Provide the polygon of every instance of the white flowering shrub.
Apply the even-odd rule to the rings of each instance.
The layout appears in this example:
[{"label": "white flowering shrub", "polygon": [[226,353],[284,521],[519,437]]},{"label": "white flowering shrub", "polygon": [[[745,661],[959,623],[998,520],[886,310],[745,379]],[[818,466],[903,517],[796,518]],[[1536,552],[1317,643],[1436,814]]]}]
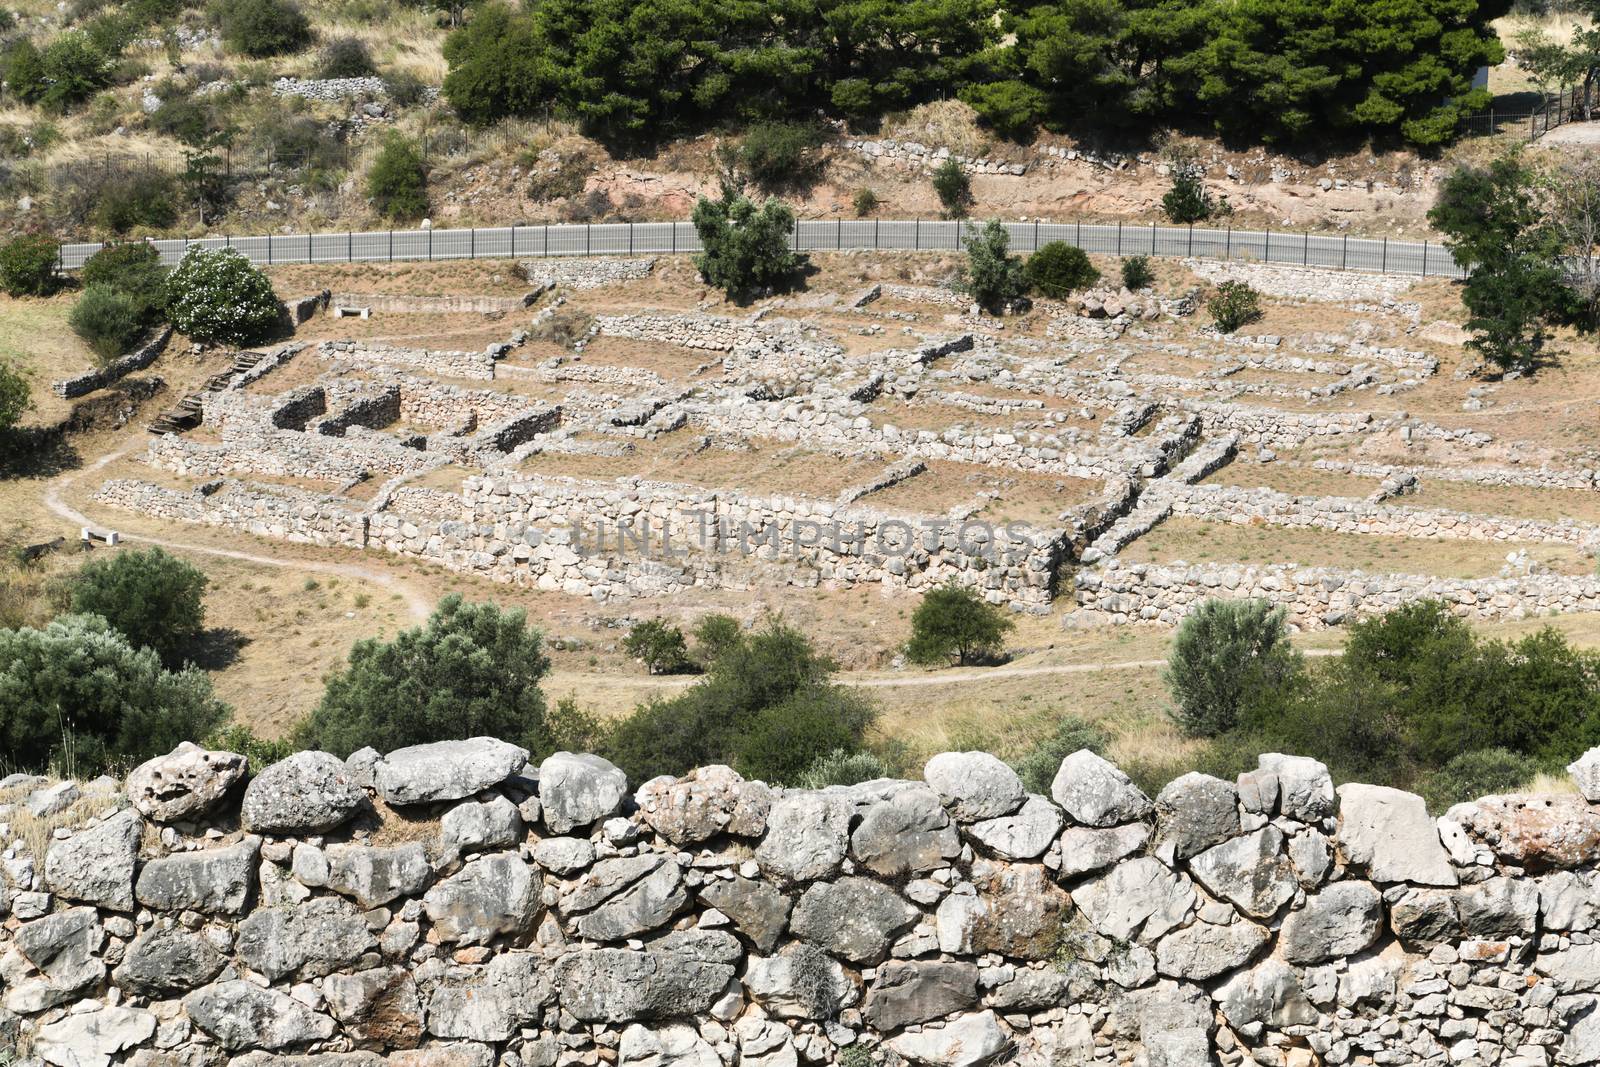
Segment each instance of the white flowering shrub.
[{"label": "white flowering shrub", "polygon": [[181,333],[197,340],[247,344],[269,337],[282,323],[283,311],[268,277],[236,249],[191,249],[165,281],[169,321]]}]

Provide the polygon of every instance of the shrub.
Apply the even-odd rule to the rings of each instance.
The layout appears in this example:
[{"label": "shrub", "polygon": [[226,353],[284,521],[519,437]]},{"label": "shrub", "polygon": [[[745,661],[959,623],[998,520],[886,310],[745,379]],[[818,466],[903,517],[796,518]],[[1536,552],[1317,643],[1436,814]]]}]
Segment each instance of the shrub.
[{"label": "shrub", "polygon": [[468,604],[456,593],[443,598],[425,626],[400,632],[392,641],[369,639],[355,643],[345,669],[329,675],[321,702],[296,730],[296,742],[344,757],[368,745],[387,751],[416,744],[489,735],[516,742],[534,752],[552,752],[546,721],[546,706],[540,683],[551,668],[538,631],[529,629],[522,609],[503,610],[492,604]]},{"label": "shrub", "polygon": [[792,284],[808,261],[790,248],[795,223],[794,213],[777,199],[768,199],[758,208],[746,197],[729,189],[716,202],[702,196],[693,210],[692,219],[703,249],[693,260],[705,283],[724,289],[730,299],[743,299],[753,293],[781,289]]},{"label": "shrub", "polygon": [[693,631],[701,661],[705,666],[714,663],[729,651],[737,647],[743,638],[743,630],[738,621],[727,614],[713,613],[702,617]]},{"label": "shrub", "polygon": [[1259,294],[1246,283],[1235,281],[1225,281],[1219,285],[1217,291],[1208,301],[1207,308],[1217,329],[1224,334],[1231,334],[1246,325],[1259,320],[1262,316]]},{"label": "shrub", "polygon": [[17,423],[30,406],[30,393],[26,380],[6,362],[0,362],[0,434],[7,432]]},{"label": "shrub", "polygon": [[758,187],[768,190],[781,190],[805,185],[815,177],[821,162],[816,152],[830,132],[826,126],[813,122],[768,122],[752,125],[747,131],[738,153],[738,164]]},{"label": "shrub", "polygon": [[226,720],[229,709],[214,696],[207,676],[192,667],[176,673],[163,669],[154,650],[135,649],[102,618],[90,615],[64,615],[40,629],[0,630],[0,746],[11,766],[42,770],[54,763],[76,762],[75,772],[82,777],[119,769],[169,751],[184,741],[199,742]]},{"label": "shrub", "polygon": [[399,70],[387,74],[383,80],[384,88],[390,104],[397,109],[410,108],[424,101],[427,86],[419,77],[409,71]]},{"label": "shrub", "polygon": [[1264,601],[1211,599],[1203,602],[1181,622],[1174,637],[1165,678],[1175,702],[1173,717],[1188,736],[1213,737],[1234,728],[1260,695],[1286,686],[1301,671],[1301,658],[1289,643],[1284,612]]},{"label": "shrub", "polygon": [[176,223],[178,216],[177,199],[173,194],[174,177],[151,168],[129,171],[105,183],[101,189],[93,214],[95,224],[118,235],[138,227],[164,229]]},{"label": "shrub", "polygon": [[631,657],[643,662],[649,674],[662,674],[677,673],[685,669],[689,664],[685,639],[682,630],[657,618],[639,623],[632,627],[622,645],[624,652]]},{"label": "shrub", "polygon": [[1029,288],[1028,276],[1019,257],[1008,255],[1009,235],[998,220],[990,220],[981,231],[969,227],[966,238],[968,259],[961,288],[982,308],[993,313],[999,313],[1025,296]]},{"label": "shrub", "polygon": [[1180,163],[1173,168],[1170,187],[1161,200],[1163,213],[1171,222],[1182,225],[1204,221],[1212,217],[1219,209],[1218,201],[1206,190],[1203,181],[1204,170],[1199,165],[1191,163]]},{"label": "shrub", "polygon": [[256,775],[269,766],[293,755],[298,750],[290,738],[264,739],[255,734],[249,727],[236,723],[230,723],[210,734],[202,743],[205,748],[212,750],[234,752],[245,756],[249,775]]},{"label": "shrub", "polygon": [[1422,791],[1432,811],[1441,812],[1456,803],[1471,801],[1484,796],[1511,793],[1526,785],[1539,771],[1538,763],[1529,757],[1501,748],[1493,748],[1464,752],[1424,778]]},{"label": "shrub", "polygon": [[105,246],[89,258],[81,271],[80,280],[85,288],[104,287],[126,294],[135,301],[139,320],[145,327],[159,321],[164,315],[166,267],[161,266],[159,253],[153,245],[141,242],[130,242]]},{"label": "shrub", "polygon": [[376,74],[376,68],[365,43],[359,38],[345,37],[334,39],[325,45],[319,58],[318,71],[320,77],[328,79],[367,77]]},{"label": "shrub", "polygon": [[852,204],[854,212],[857,217],[869,217],[877,211],[881,203],[879,196],[870,188],[863,187],[857,190],[853,197]]},{"label": "shrub", "polygon": [[166,280],[165,293],[169,319],[177,330],[197,340],[249,344],[271,335],[280,326],[283,312],[267,276],[236,249],[191,249]]},{"label": "shrub", "polygon": [[43,296],[53,292],[57,283],[56,269],[59,253],[57,242],[45,233],[19,235],[0,248],[0,286],[10,297]]},{"label": "shrub", "polygon": [[310,23],[299,7],[290,0],[218,0],[212,10],[212,15],[228,48],[252,57],[265,58],[297,51],[305,47],[311,40]]},{"label": "shrub", "polygon": [[1090,287],[1100,279],[1100,273],[1091,263],[1087,255],[1081,248],[1060,241],[1047,243],[1026,260],[1025,267],[1031,285],[1046,296],[1063,300],[1077,290]]},{"label": "shrub", "polygon": [[209,107],[189,96],[178,93],[173,93],[165,98],[148,120],[152,128],[187,145],[197,146],[203,143],[213,130],[213,115]]},{"label": "shrub", "polygon": [[1121,261],[1120,273],[1123,287],[1132,292],[1137,292],[1152,285],[1155,279],[1148,256],[1138,255],[1125,258]]},{"label": "shrub", "polygon": [[883,759],[874,753],[839,748],[816,758],[792,783],[799,789],[817,790],[833,786],[850,786],[877,779],[894,777],[894,771]]},{"label": "shrub", "polygon": [[862,735],[875,716],[872,707],[859,693],[839,687],[805,687],[778,703],[760,710],[739,730],[731,764],[744,776],[777,784],[796,782],[821,755],[843,750],[850,751],[859,748]]},{"label": "shrub", "polygon": [[1049,794],[1051,786],[1063,760],[1074,752],[1085,749],[1102,755],[1109,743],[1109,738],[1101,728],[1069,714],[1059,721],[1053,734],[1039,743],[1014,765],[1028,792]]},{"label": "shrub", "polygon": [[9,45],[3,54],[5,83],[11,94],[24,103],[39,104],[50,87],[49,78],[45,68],[43,55],[33,43],[25,38]]},{"label": "shrub", "polygon": [[428,213],[427,178],[421,154],[413,141],[398,134],[391,134],[386,140],[368,175],[367,188],[375,210],[388,218],[404,220],[421,218]]},{"label": "shrub", "polygon": [[973,203],[970,178],[955,159],[947,158],[932,174],[932,185],[947,217],[956,219],[965,218]]},{"label": "shrub", "polygon": [[208,582],[204,572],[157,547],[142,551],[127,550],[85,564],[71,580],[71,611],[102,616],[136,648],[151,648],[169,668],[182,663],[185,651],[192,648],[203,632],[205,616],[203,598]]},{"label": "shrub", "polygon": [[59,35],[42,53],[38,70],[42,83],[36,80],[27,89],[17,88],[18,95],[51,110],[64,111],[83,103],[111,81],[111,63],[85,32],[74,31]]},{"label": "shrub", "polygon": [[109,362],[134,347],[145,332],[146,326],[138,303],[128,294],[105,285],[86,286],[69,315],[69,325],[102,361]]},{"label": "shrub", "polygon": [[951,584],[932,590],[925,595],[912,617],[911,636],[906,647],[906,656],[914,663],[943,665],[953,657],[958,665],[966,665],[979,655],[992,656],[1014,624],[999,609],[989,604],[973,589]]}]

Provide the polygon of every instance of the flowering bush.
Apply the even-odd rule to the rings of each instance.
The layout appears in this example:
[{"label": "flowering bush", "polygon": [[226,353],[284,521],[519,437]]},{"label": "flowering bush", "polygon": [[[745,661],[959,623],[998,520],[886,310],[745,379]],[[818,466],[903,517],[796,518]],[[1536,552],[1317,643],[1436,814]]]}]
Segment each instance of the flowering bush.
[{"label": "flowering bush", "polygon": [[191,249],[165,281],[169,320],[178,331],[197,340],[249,344],[269,337],[282,321],[284,313],[268,278],[236,249]]}]

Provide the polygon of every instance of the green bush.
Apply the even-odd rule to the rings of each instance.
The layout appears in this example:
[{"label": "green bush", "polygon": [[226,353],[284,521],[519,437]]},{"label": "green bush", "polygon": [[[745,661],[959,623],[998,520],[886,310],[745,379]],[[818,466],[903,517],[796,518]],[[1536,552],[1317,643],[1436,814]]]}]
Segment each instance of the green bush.
[{"label": "green bush", "polygon": [[871,216],[877,211],[881,203],[879,196],[870,188],[864,187],[857,190],[852,199],[852,205],[854,213],[858,218]]},{"label": "green bush", "polygon": [[1074,752],[1085,749],[1103,755],[1111,739],[1099,727],[1069,714],[1059,721],[1053,734],[1035,746],[1015,764],[1014,768],[1030,793],[1049,794],[1051,786],[1063,760]]},{"label": "green bush", "polygon": [[702,617],[694,629],[694,635],[701,664],[708,666],[739,645],[743,638],[743,628],[735,618],[726,614],[712,613]]},{"label": "green bush", "polygon": [[748,129],[738,152],[738,164],[757,186],[766,190],[774,191],[804,186],[814,179],[820,166],[820,160],[817,151],[831,133],[827,126],[814,122],[765,122],[753,125]]},{"label": "green bush", "polygon": [[158,547],[147,550],[127,550],[86,563],[70,581],[72,612],[102,616],[136,648],[152,648],[168,667],[180,665],[203,633],[205,616],[204,595],[208,582],[204,572]]},{"label": "green bush", "polygon": [[1175,634],[1165,677],[1175,703],[1173,717],[1188,737],[1213,737],[1233,729],[1260,700],[1283,692],[1298,676],[1303,662],[1288,640],[1284,611],[1264,601],[1212,599],[1203,602],[1182,620]]},{"label": "green bush", "polygon": [[48,295],[57,287],[56,269],[59,255],[58,243],[46,233],[20,235],[0,247],[0,287],[11,297]]},{"label": "green bush", "polygon": [[895,777],[895,772],[881,757],[871,752],[839,748],[818,757],[795,779],[793,784],[799,789],[818,790],[833,786],[850,786],[878,779]]},{"label": "green bush", "polygon": [[398,134],[391,134],[386,140],[368,175],[367,191],[375,209],[387,218],[398,220],[414,220],[427,215],[429,209],[426,169],[416,143]]},{"label": "green bush", "polygon": [[1162,211],[1169,221],[1180,225],[1197,223],[1209,219],[1220,210],[1221,205],[1206,189],[1203,182],[1204,169],[1193,163],[1182,163],[1173,168],[1169,190],[1162,197]]},{"label": "green bush", "polygon": [[949,157],[933,171],[932,184],[946,216],[953,219],[965,218],[974,202],[970,178],[959,163]]},{"label": "green bush", "polygon": [[121,175],[102,186],[93,216],[96,225],[117,234],[123,234],[135,228],[164,229],[176,224],[178,216],[178,199],[174,195],[174,177],[151,168],[144,168]]},{"label": "green bush", "polygon": [[332,79],[366,77],[376,75],[376,68],[365,43],[359,38],[345,37],[332,40],[325,45],[319,57],[318,73],[321,78]]},{"label": "green bush", "polygon": [[1064,299],[1076,291],[1094,285],[1100,278],[1100,273],[1091,263],[1087,255],[1081,248],[1060,241],[1047,243],[1027,259],[1025,267],[1031,286],[1046,296],[1056,299]]},{"label": "green bush", "polygon": [[399,70],[390,73],[383,78],[384,89],[390,105],[397,109],[406,109],[417,105],[425,99],[427,87],[423,80],[409,71]]},{"label": "green bush", "polygon": [[212,9],[212,18],[219,28],[223,40],[229,49],[256,58],[265,58],[300,51],[312,41],[310,23],[299,7],[290,0],[217,0]]},{"label": "green bush", "polygon": [[0,361],[0,434],[4,434],[14,426],[31,405],[29,388],[25,379],[7,363]]},{"label": "green bush", "polygon": [[1137,292],[1152,285],[1154,281],[1154,275],[1148,256],[1138,255],[1125,258],[1121,261],[1120,273],[1123,287],[1132,292]]},{"label": "green bush", "polygon": [[1422,783],[1422,792],[1433,812],[1442,812],[1453,804],[1471,801],[1484,796],[1512,793],[1527,785],[1539,771],[1539,764],[1529,757],[1501,748],[1493,748],[1465,752],[1452,758],[1442,767],[1426,776]]},{"label": "green bush", "polygon": [[149,117],[149,123],[152,128],[187,145],[200,146],[213,131],[215,124],[212,109],[204,103],[190,96],[174,91],[164,97],[160,106]]},{"label": "green bush", "polygon": [[42,52],[27,41],[18,42],[8,50],[6,65],[6,81],[11,92],[24,102],[58,112],[66,111],[84,102],[111,82],[111,62],[86,32],[70,31],[57,36]]},{"label": "green bush", "polygon": [[875,718],[872,706],[858,693],[840,688],[808,687],[799,690],[781,702],[762,709],[740,727],[731,764],[744,776],[777,784],[789,784],[798,781],[821,755],[859,748],[865,730]]},{"label": "green bush", "polygon": [[126,294],[134,300],[139,322],[144,326],[152,325],[164,318],[166,268],[161,265],[159,253],[154,246],[143,242],[130,242],[105,246],[86,261],[80,275],[84,288],[104,287]]},{"label": "green bush", "polygon": [[1028,275],[1020,258],[1008,254],[1009,234],[998,220],[990,220],[981,231],[969,226],[966,236],[967,263],[961,285],[962,289],[984,310],[997,314],[1019,301],[1027,294],[1030,286]]},{"label": "green bush", "polygon": [[69,315],[69,326],[93,351],[102,362],[108,362],[131,350],[145,334],[147,327],[138,303],[128,294],[105,285],[86,286]]},{"label": "green bush", "polygon": [[249,344],[269,337],[282,324],[283,312],[267,276],[237,250],[192,248],[166,280],[165,295],[169,320],[178,331],[197,340]]},{"label": "green bush", "polygon": [[237,753],[246,757],[248,773],[253,776],[275,763],[287,758],[298,750],[292,741],[286,738],[264,739],[255,734],[249,727],[236,723],[230,723],[208,735],[201,744],[207,749]]},{"label": "green bush", "polygon": [[657,618],[638,623],[631,628],[622,645],[624,651],[628,656],[643,662],[649,674],[666,674],[682,672],[690,666],[685,639],[682,630]]},{"label": "green bush", "polygon": [[1263,318],[1259,294],[1246,283],[1235,281],[1223,281],[1206,305],[1217,330],[1225,334],[1231,334],[1244,326]]},{"label": "green bush", "polygon": [[41,629],[0,630],[0,747],[12,767],[44,770],[54,765],[59,771],[85,777],[104,772],[116,772],[172,749],[182,741],[200,742],[228,718],[228,708],[214,696],[209,679],[197,669],[167,672],[152,649],[135,650],[103,617],[66,614]]},{"label": "green bush", "polygon": [[511,741],[542,755],[554,751],[546,719],[546,704],[540,685],[550,668],[539,631],[529,629],[522,609],[503,610],[492,604],[469,604],[453,593],[443,599],[424,627],[401,631],[392,641],[361,640],[350,650],[347,668],[329,675],[321,701],[296,731],[296,743],[344,757],[367,745],[383,751],[431,742],[489,735]]},{"label": "green bush", "polygon": [[770,198],[758,208],[746,197],[728,189],[718,201],[700,197],[691,217],[703,249],[693,260],[705,283],[723,289],[730,299],[743,300],[756,293],[779,290],[792,286],[807,263],[806,257],[792,250],[791,243],[796,221],[793,213],[783,202]]},{"label": "green bush", "polygon": [[989,604],[973,589],[952,584],[928,591],[912,616],[911,635],[906,647],[906,655],[910,662],[933,665],[946,665],[952,658],[958,665],[965,665],[980,657],[992,657],[998,652],[1005,635],[1015,625],[1000,609]]}]

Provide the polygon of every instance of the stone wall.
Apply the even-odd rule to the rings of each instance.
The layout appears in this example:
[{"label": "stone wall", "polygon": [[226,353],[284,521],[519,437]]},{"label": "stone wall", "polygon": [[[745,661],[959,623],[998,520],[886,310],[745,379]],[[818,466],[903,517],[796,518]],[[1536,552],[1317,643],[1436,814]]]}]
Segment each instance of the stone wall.
[{"label": "stone wall", "polygon": [[646,278],[652,273],[655,258],[629,259],[607,257],[603,258],[570,258],[523,260],[518,264],[529,283],[575,290],[590,290],[616,283]]},{"label": "stone wall", "polygon": [[1185,258],[1184,265],[1198,276],[1210,282],[1241,281],[1267,296],[1310,301],[1348,303],[1390,301],[1417,283],[1419,277],[1396,274],[1374,274],[1234,261],[1228,262]]},{"label": "stone wall", "polygon": [[69,399],[75,398],[117,382],[127,375],[150,366],[165,348],[173,333],[171,327],[163,326],[135,350],[115,360],[103,367],[72,378],[53,382],[51,388],[57,396]]},{"label": "stone wall", "polygon": [[366,544],[366,518],[351,505],[287,486],[269,487],[225,478],[206,492],[176,490],[132,480],[115,479],[105,482],[96,493],[96,502],[168,521],[179,521],[228,529],[299,543],[358,548]]},{"label": "stone wall", "polygon": [[1600,846],[1600,750],[1570,766],[1581,793],[1483,798],[1432,819],[1420,798],[1391,788],[1334,783],[1320,762],[1272,753],[1233,782],[1191,773],[1150,799],[1114,766],[1085,750],[1064,758],[1047,795],[1029,794],[1011,768],[983,752],[935,755],[912,782],[883,780],[813,792],[774,788],[718,766],[635,784],[601,757],[558,752],[534,764],[525,750],[487,737],[339,758],[305,751],[249,776],[243,756],[184,745],[116,780],[64,784],[17,774],[0,780],[0,803],[63,827],[32,845],[8,826],[0,891],[4,980],[0,1032],[15,1067],[806,1067],[1138,1064],[1142,1067],[1373,1065],[1543,1067],[1600,1061],[1600,947],[1595,862]]},{"label": "stone wall", "polygon": [[318,352],[325,359],[344,361],[362,366],[401,367],[446,377],[475,380],[493,380],[495,370],[495,355],[488,351],[453,351],[406,348],[390,345],[348,341],[327,341],[319,345]]},{"label": "stone wall", "polygon": [[333,307],[364,308],[377,312],[438,314],[461,313],[507,313],[520,311],[532,305],[539,295],[535,290],[518,297],[497,297],[477,295],[445,295],[423,296],[418,295],[336,292],[332,294],[329,301]]}]

